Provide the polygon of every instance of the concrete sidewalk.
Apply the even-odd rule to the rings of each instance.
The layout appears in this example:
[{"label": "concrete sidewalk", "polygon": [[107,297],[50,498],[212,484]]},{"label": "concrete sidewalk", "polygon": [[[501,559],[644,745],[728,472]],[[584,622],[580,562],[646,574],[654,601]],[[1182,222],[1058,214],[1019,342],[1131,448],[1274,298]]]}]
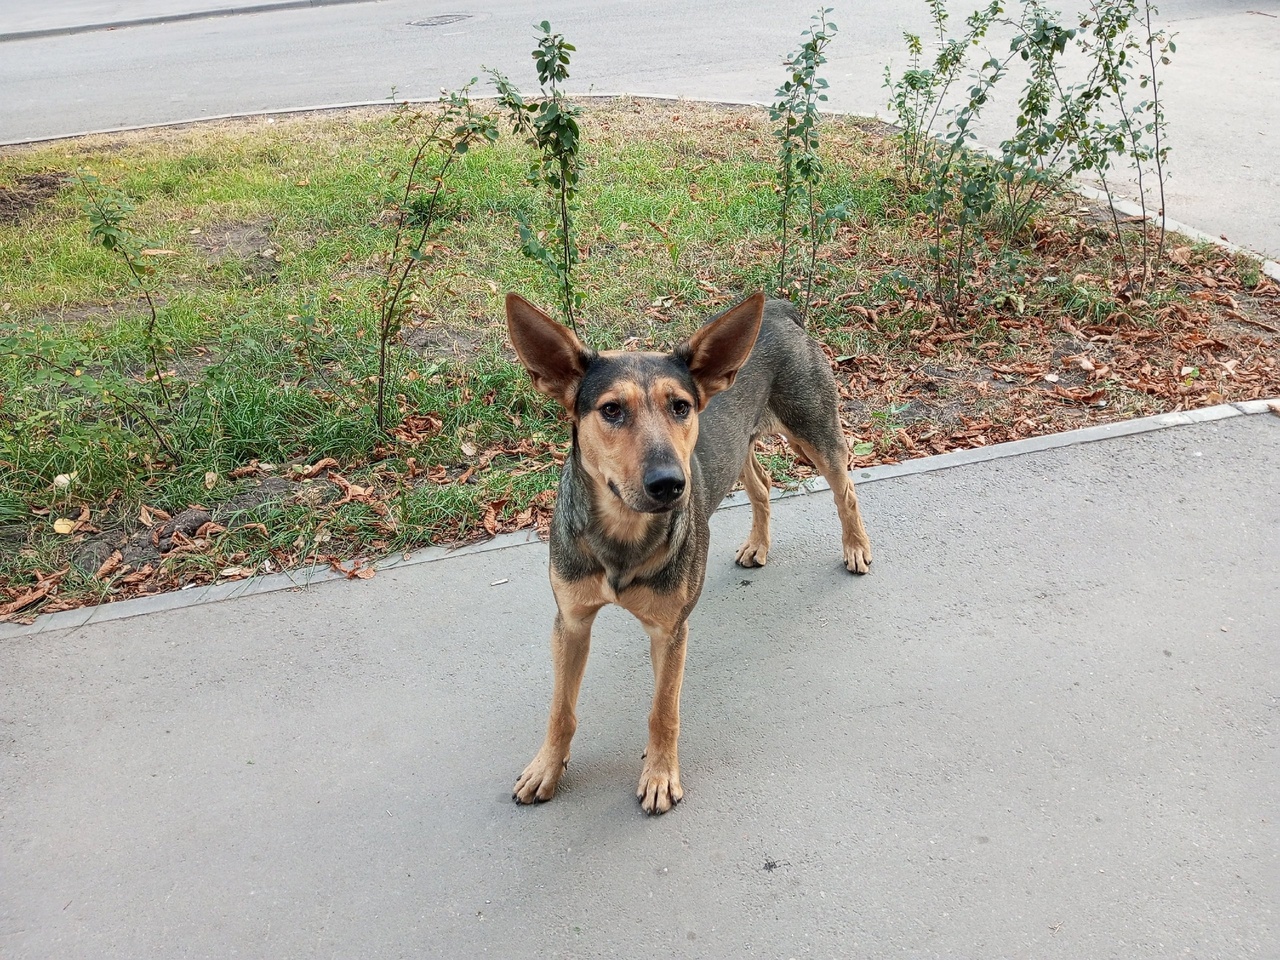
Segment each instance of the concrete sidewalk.
[{"label": "concrete sidewalk", "polygon": [[0,955],[7,957],[781,957],[1132,958],[1278,956],[1280,768],[1275,763],[1280,611],[1280,419],[1263,413],[867,484],[861,494],[878,557],[872,575],[855,580],[839,568],[835,513],[825,493],[776,503],[770,566],[746,572],[730,562],[750,515],[741,508],[718,513],[707,589],[693,619],[681,741],[686,802],[663,819],[642,817],[633,797],[651,682],[643,633],[620,611],[600,617],[572,765],[556,801],[534,809],[512,805],[509,786],[540,740],[550,682],[547,639],[553,607],[540,544],[384,572],[365,584],[336,583],[4,641],[0,795]]}]

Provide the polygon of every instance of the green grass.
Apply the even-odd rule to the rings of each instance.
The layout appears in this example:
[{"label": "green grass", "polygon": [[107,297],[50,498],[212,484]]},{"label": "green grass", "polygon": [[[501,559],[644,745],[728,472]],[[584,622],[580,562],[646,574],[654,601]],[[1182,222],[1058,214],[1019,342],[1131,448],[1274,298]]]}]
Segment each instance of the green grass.
[{"label": "green grass", "polygon": [[[552,309],[554,284],[518,252],[516,217],[550,223],[544,199],[525,179],[529,153],[511,137],[470,153],[453,169],[431,260],[423,269],[406,324],[411,333],[451,330],[458,350],[396,348],[398,409],[436,414],[443,429],[415,447],[387,441],[373,426],[378,255],[390,247],[390,210],[399,188],[388,174],[405,169],[413,146],[387,113],[368,113],[263,123],[214,124],[144,136],[69,142],[0,156],[0,184],[42,171],[90,172],[137,203],[127,226],[157,253],[143,258],[152,266],[172,409],[165,409],[149,373],[144,341],[147,312],[119,256],[88,242],[83,191],[74,180],[17,224],[0,226],[0,263],[4,263],[0,400],[0,526],[35,509],[53,519],[90,505],[94,524],[126,530],[142,503],[176,512],[193,503],[216,511],[254,483],[227,480],[229,472],[254,460],[274,465],[334,458],[349,479],[374,483],[393,520],[380,523],[363,503],[322,511],[289,499],[256,507],[237,522],[266,524],[271,534],[228,532],[215,552],[178,557],[170,564],[177,579],[243,553],[255,567],[279,550],[293,554],[323,525],[334,554],[403,548],[474,533],[487,503],[504,499],[503,516],[514,516],[554,483],[558,471],[551,459],[527,473],[526,458],[494,451],[528,440],[549,450],[567,438],[556,408],[533,391],[506,347],[500,297],[513,288]],[[659,108],[626,103],[587,113],[589,137],[578,226],[588,339],[596,346],[674,343],[725,299],[762,283],[772,268],[772,148],[762,116],[748,111],[707,140],[699,125],[713,113],[692,108],[674,125]],[[25,527],[19,549],[2,551],[0,584],[24,582],[33,568],[63,566],[72,542],[37,523]],[[850,166],[831,179],[831,200],[879,197],[883,171]],[[465,485],[404,480],[409,460],[460,472],[488,452],[488,460]],[[264,249],[226,250],[217,243],[234,233],[258,238]],[[138,411],[145,411],[178,455],[167,456]],[[56,375],[52,362],[79,376]],[[725,291],[715,297],[698,280]]]},{"label": "green grass", "polygon": [[[68,142],[0,153],[0,186],[39,172],[90,172],[137,202],[128,227],[158,253],[149,254],[172,406],[165,408],[150,374],[145,342],[147,312],[119,256],[89,242],[83,194],[73,178],[16,224],[0,224],[0,587],[33,583],[35,572],[65,568],[87,539],[130,537],[142,504],[175,512],[197,503],[232,528],[204,549],[164,556],[165,586],[214,579],[225,566],[289,565],[310,556],[377,554],[477,535],[487,507],[499,500],[498,522],[510,522],[554,486],[567,431],[554,404],[535,393],[506,345],[501,299],[511,289],[555,310],[554,282],[518,252],[517,217],[551,225],[546,199],[525,178],[530,156],[512,137],[470,152],[452,169],[430,260],[423,266],[406,318],[406,340],[394,349],[399,414],[432,414],[443,426],[414,443],[378,435],[373,414],[379,256],[391,247],[393,207],[413,146],[387,112],[370,111],[275,121],[248,121]],[[722,304],[772,282],[776,263],[774,145],[764,111],[622,101],[589,107],[577,231],[583,253],[577,284],[586,293],[585,338],[598,348],[673,345]],[[928,280],[927,242],[917,199],[903,192],[892,147],[851,120],[829,119],[823,129],[828,152],[822,200],[848,205],[853,218],[823,253],[811,327],[838,355],[890,355],[904,363],[937,316],[922,309],[908,285]],[[977,299],[992,313],[973,326],[972,347],[1006,338],[997,315],[1034,308],[1090,320],[1115,309],[1106,289],[1072,281],[1070,272],[1037,287],[1035,258],[1015,259]],[[347,480],[371,487],[385,515],[363,502],[329,505],[335,487],[322,476],[260,503],[251,495],[258,479],[231,480],[230,473],[257,460],[260,479],[328,456]],[[77,516],[84,506],[103,534],[55,535],[52,520]],[[82,560],[62,582],[62,594],[103,594]],[[873,327],[851,323],[843,305],[894,302]],[[771,458],[770,469],[785,480],[785,464]],[[151,424],[177,455],[166,455]]]}]

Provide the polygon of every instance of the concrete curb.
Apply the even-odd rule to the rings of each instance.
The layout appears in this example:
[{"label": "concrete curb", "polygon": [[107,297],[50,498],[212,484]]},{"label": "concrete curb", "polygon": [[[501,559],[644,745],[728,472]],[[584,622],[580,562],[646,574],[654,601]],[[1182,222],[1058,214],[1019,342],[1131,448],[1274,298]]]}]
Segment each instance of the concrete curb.
[{"label": "concrete curb", "polygon": [[[851,476],[860,484],[929,473],[952,468],[1184,426],[1265,413],[1280,413],[1280,398],[1233,403],[1118,422],[954,452],[852,471]],[[296,570],[118,602],[42,615],[33,624],[0,623],[0,641],[130,618],[146,614],[287,590],[302,590],[318,584],[347,579],[328,567],[312,566]],[[534,531],[521,531],[460,548],[431,547],[376,562],[379,572],[542,542]],[[829,490],[827,483],[820,478],[804,482],[793,490],[772,490],[771,500],[781,500]],[[728,496],[719,509],[732,509],[749,503],[743,491]]]},{"label": "concrete curb", "polygon": [[[427,104],[441,102],[439,97],[401,98],[395,100],[359,101],[269,110],[236,112],[161,123],[107,128],[68,135],[0,141],[0,148],[48,143],[91,136],[102,136],[156,129],[176,128],[203,123],[259,117],[287,116],[377,107],[390,108],[400,104]],[[1186,224],[1166,218],[1165,223],[1169,231],[1180,233],[1192,239],[1210,243],[1230,252],[1246,254],[1260,260],[1262,273],[1280,283],[1280,263],[1254,251]],[[573,95],[576,100],[600,100],[627,98],[673,102],[687,102],[716,106],[765,108],[769,105],[760,101],[692,98],[674,95],[594,92]],[[280,0],[280,3],[262,7],[229,9],[228,13],[348,3],[374,2],[378,0]],[[1122,198],[1112,198],[1113,209],[1127,217],[1143,216],[1143,210],[1136,202]],[[1077,182],[1072,187],[1073,192],[1092,200],[1107,202],[1108,198],[1104,191]],[[822,111],[831,116],[863,116],[839,111]],[[994,148],[976,144],[976,149],[998,156]],[[871,115],[866,118],[889,124],[879,116]],[[1157,223],[1159,218],[1148,213],[1147,220]],[[7,35],[0,35],[1,43]],[[175,18],[159,18],[167,21]]]},{"label": "concrete curb", "polygon": [[274,0],[267,3],[225,7],[172,14],[87,24],[0,33],[0,43],[71,35],[133,27],[156,25],[239,15],[328,6],[375,2],[380,0]]}]

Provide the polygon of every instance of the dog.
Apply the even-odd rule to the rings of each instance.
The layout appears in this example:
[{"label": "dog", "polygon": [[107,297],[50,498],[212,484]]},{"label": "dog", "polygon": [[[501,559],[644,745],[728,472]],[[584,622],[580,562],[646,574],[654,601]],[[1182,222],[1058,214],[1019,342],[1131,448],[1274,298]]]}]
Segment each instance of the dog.
[{"label": "dog", "polygon": [[702,591],[709,546],[709,517],[740,478],[752,507],[752,527],[735,560],[744,567],[764,566],[770,546],[770,477],[752,452],[760,435],[782,433],[795,451],[812,463],[831,486],[841,523],[844,566],[853,574],[869,572],[871,549],[848,468],[849,450],[839,421],[837,385],[827,360],[786,301],[768,301],[759,293],[720,313],[669,353],[589,350],[570,330],[513,292],[505,300],[510,339],[535,388],[563,405],[572,426],[572,449],[564,465],[550,532],[550,578],[558,609],[551,635],[554,687],[545,741],[514,784],[513,797],[520,805],[551,800],[568,762],[593,621],[601,607],[614,602],[635,615],[650,637],[655,689],[637,796],[645,813],[664,814],[683,798],[678,759],[679,707],[690,615]]}]

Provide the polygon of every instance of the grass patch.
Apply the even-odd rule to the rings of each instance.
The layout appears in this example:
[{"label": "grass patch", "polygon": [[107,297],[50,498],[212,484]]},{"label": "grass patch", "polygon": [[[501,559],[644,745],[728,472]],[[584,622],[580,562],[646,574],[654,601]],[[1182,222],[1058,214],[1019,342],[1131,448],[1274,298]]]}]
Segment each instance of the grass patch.
[{"label": "grass patch", "polygon": [[[506,343],[500,298],[510,289],[553,307],[552,281],[518,253],[517,215],[539,218],[545,199],[525,180],[528,152],[510,137],[462,158],[396,352],[398,427],[387,437],[373,427],[378,257],[389,247],[396,191],[386,172],[407,163],[411,149],[387,112],[360,111],[268,121],[238,121],[5,150],[0,161],[0,609],[46,589],[14,616],[317,562],[343,562],[546,523],[568,435],[555,407],[532,390]],[[1088,422],[1280,392],[1273,333],[1280,323],[1276,289],[1251,260],[1175,240],[1168,268],[1144,301],[1116,288],[1112,241],[1071,199],[1052,206],[1019,249],[980,248],[969,314],[949,323],[928,296],[928,231],[918,198],[904,188],[895,147],[869,124],[837,117],[826,121],[823,204],[845,203],[852,215],[822,256],[809,328],[830,349],[858,466],[1078,426]],[[584,334],[598,348],[670,346],[722,305],[770,283],[777,257],[774,145],[765,111],[615,99],[585,110],[577,282],[586,295]],[[91,243],[72,173],[83,168],[137,201],[130,223],[151,249],[171,410],[159,404],[144,345],[147,310],[118,258]],[[780,484],[806,475],[774,440],[764,452]]]}]

